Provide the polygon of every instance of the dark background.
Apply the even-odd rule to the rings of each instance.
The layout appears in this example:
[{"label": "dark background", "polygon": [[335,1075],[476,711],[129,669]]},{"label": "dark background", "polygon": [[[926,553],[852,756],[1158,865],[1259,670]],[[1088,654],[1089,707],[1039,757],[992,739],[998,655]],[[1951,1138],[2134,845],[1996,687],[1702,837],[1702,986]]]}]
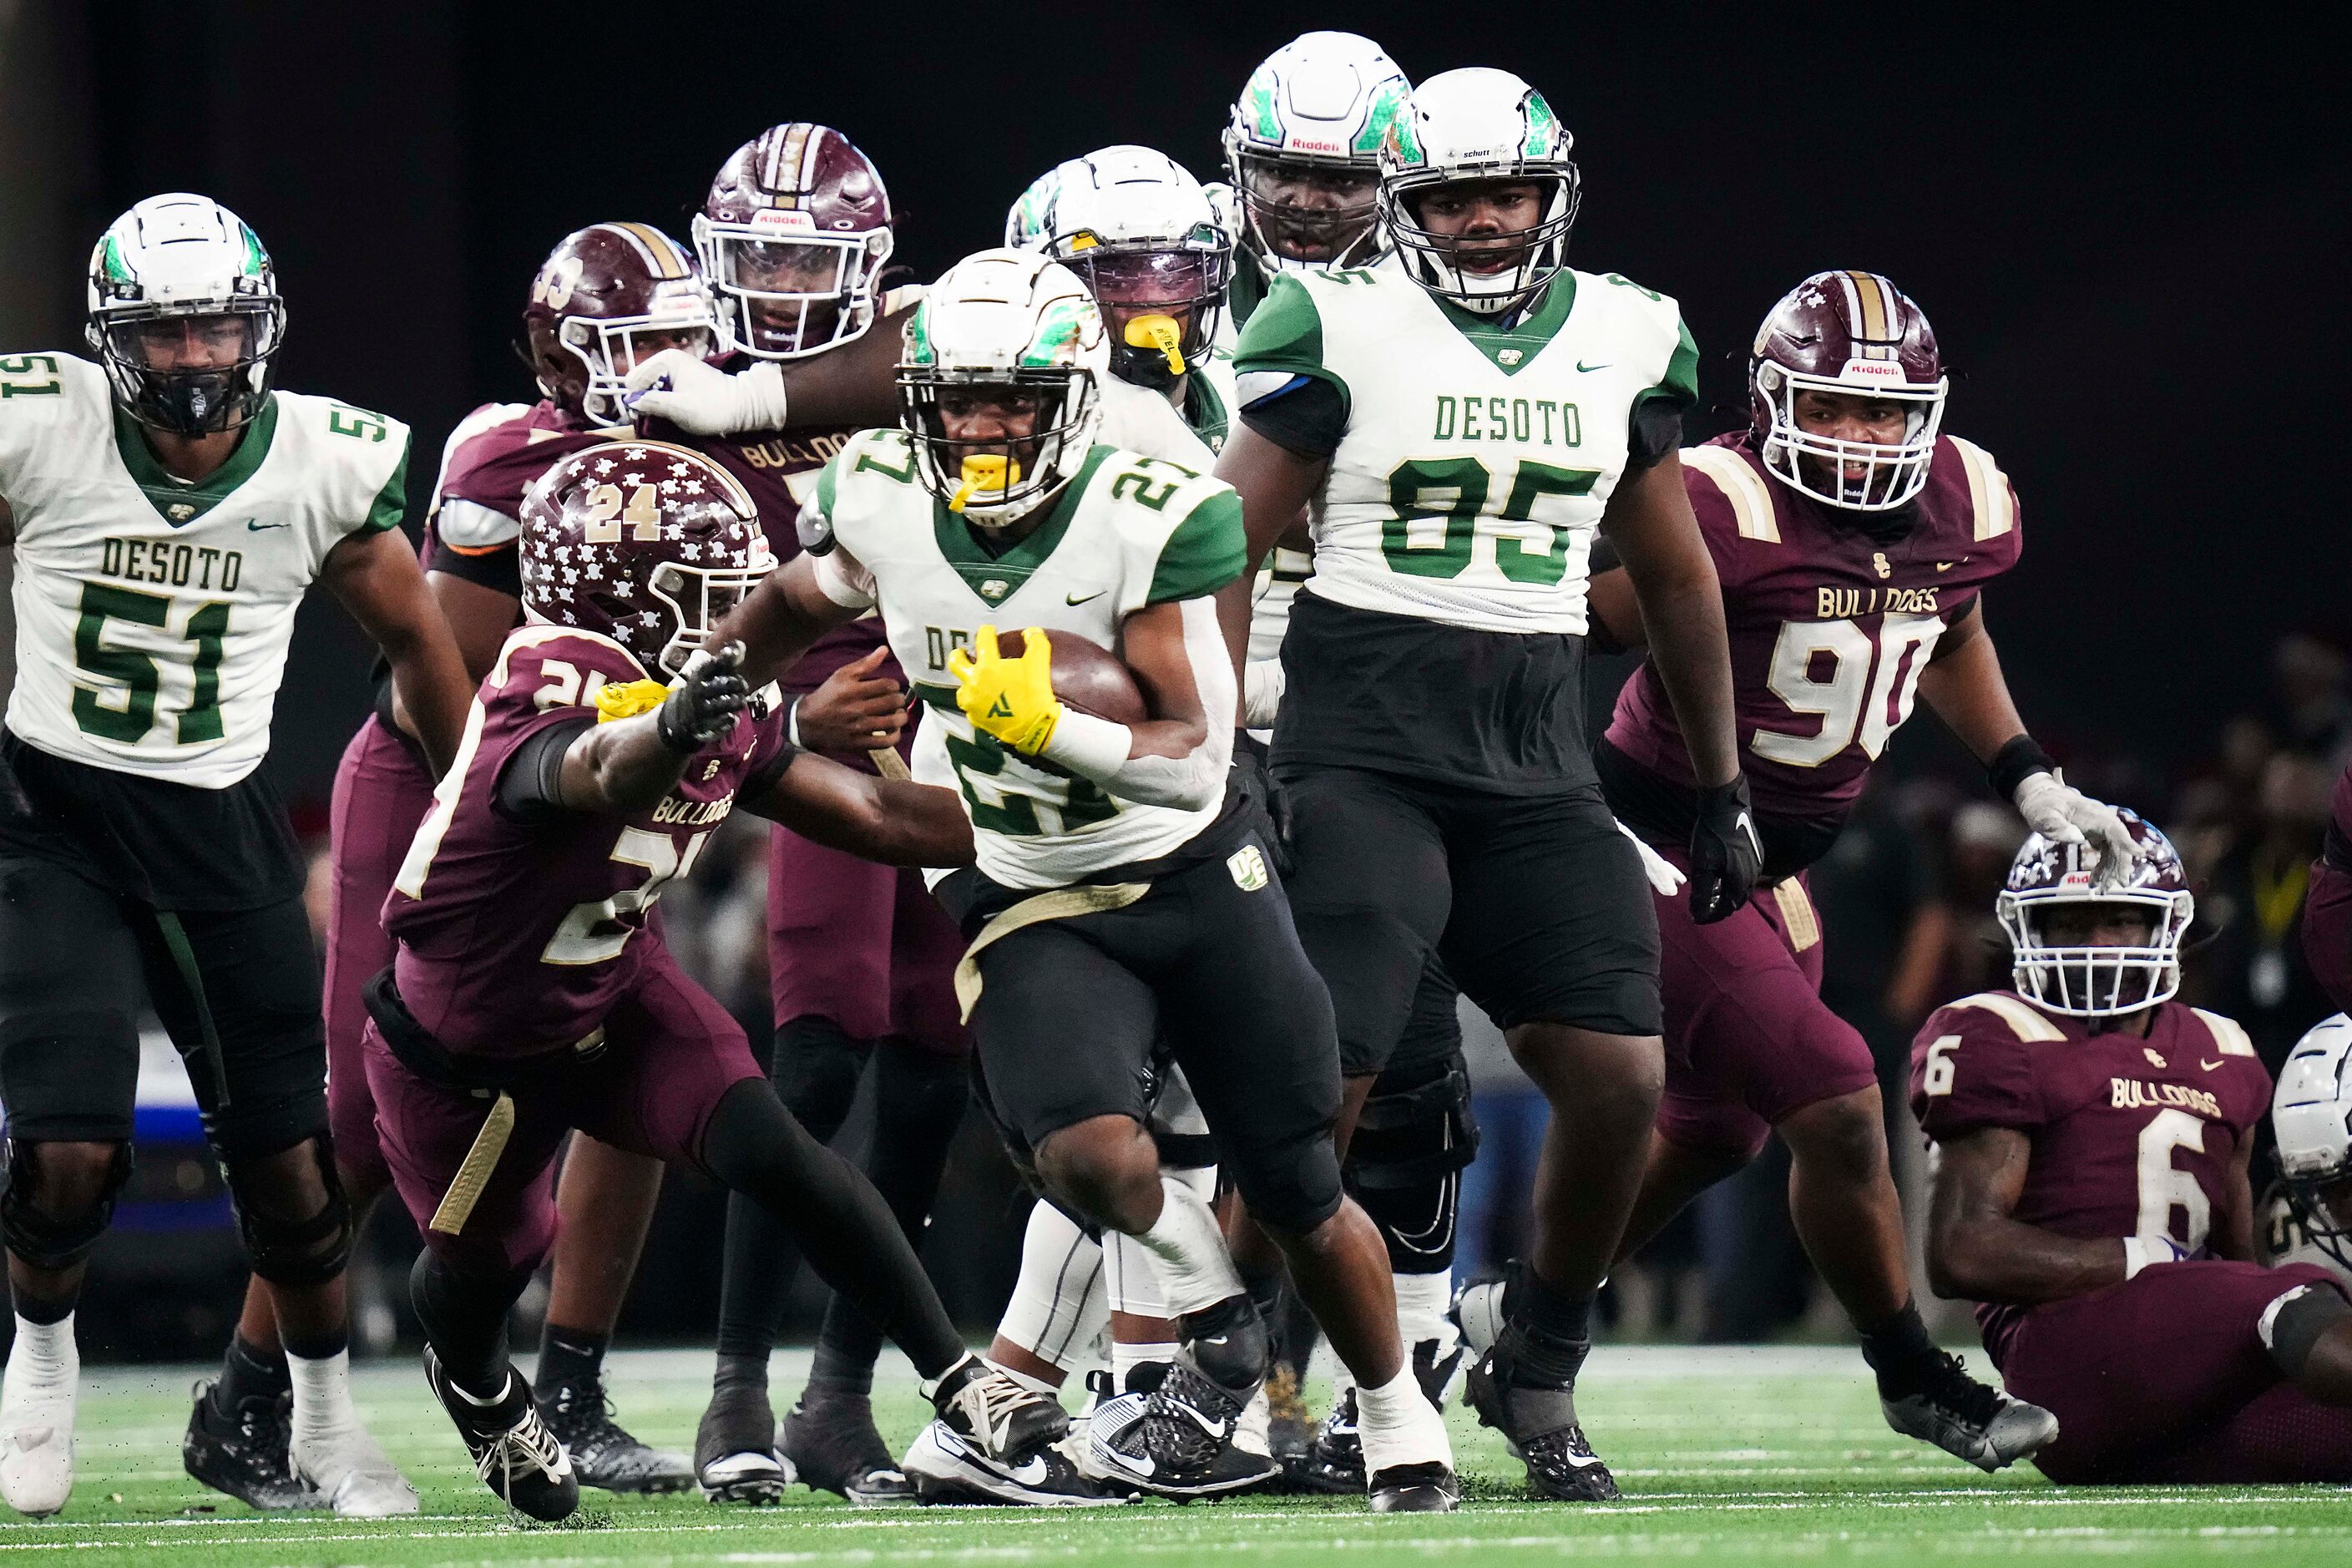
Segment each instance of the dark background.
[{"label": "dark background", "polygon": [[[877,159],[903,216],[898,258],[923,277],[998,237],[1008,202],[1050,163],[1114,141],[1149,142],[1213,177],[1226,107],[1258,58],[1309,26],[1347,26],[1377,37],[1412,77],[1479,62],[1510,65],[1545,91],[1574,133],[1587,193],[1570,255],[1677,296],[1701,347],[1709,401],[1739,396],[1742,349],[1767,306],[1799,278],[1828,266],[1885,270],[1931,312],[1957,381],[1947,426],[1994,450],[2021,493],[2030,549],[1990,607],[2023,710],[2060,749],[2128,743],[2174,762],[2237,700],[2282,629],[2345,629],[2338,373],[2347,364],[2341,85],[2307,35],[2217,16],[2091,26],[1981,9],[1670,8],[1116,5],[948,8],[739,4],[306,5],[274,0],[0,0],[13,34],[4,68],[23,155],[9,158],[7,348],[77,342],[81,260],[106,220],[142,195],[181,186],[211,193],[252,222],[275,254],[292,319],[279,384],[381,407],[417,427],[411,496],[421,507],[445,433],[475,403],[530,395],[507,343],[535,263],[563,232],[602,218],[650,220],[681,236],[710,170],[767,122],[805,117],[842,126]],[[315,605],[279,711],[278,766],[297,795],[319,795],[363,704],[364,652],[331,612]]]}]

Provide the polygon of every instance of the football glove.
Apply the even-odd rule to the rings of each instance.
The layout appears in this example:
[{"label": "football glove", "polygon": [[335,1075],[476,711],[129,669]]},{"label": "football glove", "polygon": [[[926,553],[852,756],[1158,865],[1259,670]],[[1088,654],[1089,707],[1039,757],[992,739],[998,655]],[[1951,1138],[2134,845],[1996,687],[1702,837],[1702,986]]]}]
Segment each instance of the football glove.
[{"label": "football glove", "polygon": [[787,420],[787,397],[780,364],[763,360],[740,374],[729,374],[683,349],[667,349],[652,355],[634,367],[626,378],[625,404],[636,416],[664,419],[694,435],[724,436],[749,430],[784,429]]},{"label": "football glove", "polygon": [[677,684],[656,711],[656,731],[662,744],[680,755],[690,755],[725,736],[751,703],[750,687],[739,671],[745,651],[740,643],[729,643],[716,650],[698,649],[688,658]]},{"label": "football glove", "polygon": [[2018,784],[2013,797],[2016,807],[2032,830],[2054,843],[2087,845],[2097,853],[2096,886],[2103,890],[2122,885],[2139,853],[2134,838],[2114,808],[2067,785],[2056,772],[2035,772]]},{"label": "football glove", "polygon": [[1760,870],[1762,851],[1752,812],[1748,784],[1743,774],[1724,786],[1698,789],[1696,816],[1690,843],[1689,898],[1693,923],[1703,925],[1727,919],[1748,902]]},{"label": "football glove", "polygon": [[971,649],[956,649],[949,658],[949,671],[958,683],[957,704],[976,727],[1023,755],[1034,757],[1044,751],[1062,717],[1063,707],[1052,689],[1049,638],[1042,627],[1024,628],[1023,654],[1008,659],[998,651],[996,627],[987,624],[979,628]]},{"label": "football glove", "polygon": [[2211,1256],[2205,1247],[2190,1249],[2168,1234],[2137,1235],[2122,1238],[2126,1262],[2126,1279],[2133,1279],[2148,1267],[2182,1261],[2199,1260]]},{"label": "football glove", "polygon": [[1636,847],[1645,876],[1655,893],[1662,897],[1670,897],[1683,886],[1686,879],[1683,872],[1661,856],[1620,820],[1615,826]]}]

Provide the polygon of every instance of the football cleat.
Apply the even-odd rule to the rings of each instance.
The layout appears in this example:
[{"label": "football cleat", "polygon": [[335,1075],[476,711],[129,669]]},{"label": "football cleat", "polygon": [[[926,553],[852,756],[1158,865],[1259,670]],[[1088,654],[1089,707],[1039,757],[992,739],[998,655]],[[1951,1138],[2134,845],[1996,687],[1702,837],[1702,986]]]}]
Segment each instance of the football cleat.
[{"label": "football cleat", "polygon": [[315,1496],[313,1506],[325,1506],[345,1518],[385,1518],[413,1515],[421,1510],[417,1492],[369,1433],[355,1422],[307,1440],[298,1434],[289,1446],[295,1474]]},{"label": "football cleat", "polygon": [[698,1425],[694,1458],[695,1479],[706,1500],[713,1503],[762,1506],[779,1502],[796,1478],[792,1464],[777,1447],[777,1426],[764,1384],[730,1384],[716,1391]]},{"label": "football cleat", "polygon": [[2019,1400],[1970,1376],[1959,1356],[1938,1351],[1923,1386],[1899,1398],[1880,1398],[1885,1419],[1895,1431],[1934,1445],[1990,1474],[2044,1448],[2059,1436],[2059,1420],[2048,1410]]},{"label": "football cleat", "polygon": [[[12,1376],[0,1401],[0,1498],[19,1513],[37,1518],[56,1514],[65,1506],[74,1486],[74,1435],[76,1414],[76,1386],[69,1380],[60,1389]],[[9,1372],[16,1373],[18,1356],[11,1352]]]},{"label": "football cleat", "polygon": [[581,1484],[616,1493],[660,1494],[682,1489],[695,1483],[697,1468],[688,1456],[678,1451],[656,1449],[637,1439],[614,1419],[613,1405],[599,1378],[593,1376],[558,1384],[550,1394],[538,1395],[542,1419],[569,1452]]},{"label": "football cleat", "polygon": [[1156,1495],[1177,1499],[1223,1495],[1260,1485],[1280,1474],[1282,1467],[1269,1457],[1235,1445],[1244,1405],[1233,1393],[1184,1363],[1149,1363],[1129,1371],[1128,1392],[1104,1403],[1094,1415],[1087,1432],[1087,1467],[1094,1474]]},{"label": "football cleat", "polygon": [[1017,1464],[1040,1448],[1061,1440],[1068,1432],[1069,1418],[1056,1399],[1028,1389],[978,1355],[968,1353],[926,1391],[940,1420],[946,1422],[968,1447],[1000,1464]]},{"label": "football cleat", "polygon": [[1013,1464],[1000,1463],[977,1451],[944,1419],[935,1419],[919,1434],[898,1467],[912,1484],[918,1500],[927,1505],[992,1504],[1038,1507],[1096,1507],[1121,1504],[1132,1500],[1130,1492],[1103,1484],[1085,1474],[1059,1445],[1047,1444]]},{"label": "football cleat", "polygon": [[1377,1513],[1450,1512],[1459,1508],[1460,1484],[1452,1468],[1439,1462],[1391,1466],[1373,1477],[1368,1492],[1370,1510]]},{"label": "football cleat", "polygon": [[195,1383],[193,1410],[181,1445],[185,1471],[203,1485],[264,1511],[322,1507],[324,1501],[296,1475],[290,1452],[291,1394],[249,1398],[232,1410],[220,1405],[214,1379]]},{"label": "football cleat", "polygon": [[1526,1385],[1517,1380],[1512,1334],[1507,1332],[1471,1367],[1467,1394],[1483,1425],[1500,1430],[1511,1453],[1524,1461],[1530,1490],[1539,1498],[1573,1501],[1612,1500],[1621,1495],[1608,1468],[1592,1450],[1577,1419],[1572,1378],[1557,1384]]},{"label": "football cleat", "polygon": [[512,1508],[534,1519],[551,1523],[570,1517],[579,1507],[579,1482],[562,1443],[547,1429],[528,1385],[509,1368],[506,1387],[498,1399],[485,1405],[455,1387],[434,1352],[428,1345],[424,1356],[427,1382],[472,1455],[476,1473],[491,1490]]},{"label": "football cleat", "polygon": [[874,1422],[867,1401],[831,1400],[811,1404],[806,1395],[783,1420],[780,1442],[782,1451],[803,1482],[814,1489],[834,1492],[858,1507],[891,1506],[917,1501],[914,1485],[891,1456]]},{"label": "football cleat", "polygon": [[1338,1495],[1362,1495],[1366,1490],[1363,1455],[1359,1433],[1356,1389],[1352,1385],[1341,1393],[1305,1453],[1285,1467],[1286,1479],[1293,1486],[1307,1491]]}]

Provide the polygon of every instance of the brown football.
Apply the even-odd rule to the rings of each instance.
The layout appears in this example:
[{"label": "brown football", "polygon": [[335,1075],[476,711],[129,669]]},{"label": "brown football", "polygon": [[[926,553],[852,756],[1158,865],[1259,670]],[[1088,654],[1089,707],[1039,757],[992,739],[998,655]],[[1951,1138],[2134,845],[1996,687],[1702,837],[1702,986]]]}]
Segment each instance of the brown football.
[{"label": "brown football", "polygon": [[[1074,633],[1048,631],[1055,693],[1064,703],[1107,721],[1129,725],[1144,722],[1148,715],[1143,697],[1131,672],[1114,654]],[[1019,658],[1025,647],[1022,630],[1003,628],[998,634],[998,647],[1003,658]]]}]

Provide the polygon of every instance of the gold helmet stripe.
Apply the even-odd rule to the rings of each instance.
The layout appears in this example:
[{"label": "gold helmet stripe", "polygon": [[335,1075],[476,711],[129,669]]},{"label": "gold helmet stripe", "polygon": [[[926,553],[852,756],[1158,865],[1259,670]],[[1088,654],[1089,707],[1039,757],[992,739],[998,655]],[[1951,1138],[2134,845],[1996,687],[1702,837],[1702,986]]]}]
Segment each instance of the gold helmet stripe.
[{"label": "gold helmet stripe", "polygon": [[667,280],[689,276],[682,250],[668,236],[648,225],[633,222],[616,222],[605,226],[627,235],[640,245],[649,267],[659,279]]},{"label": "gold helmet stripe", "polygon": [[1845,276],[1858,326],[1856,337],[1873,342],[1874,347],[1864,352],[1869,357],[1892,357],[1892,341],[1898,335],[1895,321],[1892,287],[1880,276],[1860,271],[1848,271]]},{"label": "gold helmet stripe", "polygon": [[1727,447],[1702,445],[1683,449],[1679,455],[1684,465],[1708,476],[1731,506],[1740,538],[1772,543],[1781,542],[1771,496],[1764,479],[1737,453]]}]

